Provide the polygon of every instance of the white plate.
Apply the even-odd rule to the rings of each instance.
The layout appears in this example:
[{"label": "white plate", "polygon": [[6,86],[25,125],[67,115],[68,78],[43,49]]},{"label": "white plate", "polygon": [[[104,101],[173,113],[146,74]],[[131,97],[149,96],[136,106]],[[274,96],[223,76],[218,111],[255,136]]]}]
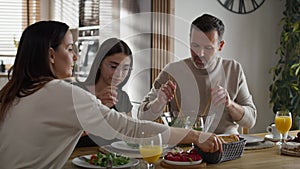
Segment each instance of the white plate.
[{"label": "white plate", "polygon": [[239,135],[242,139],[243,137],[246,141],[246,144],[249,144],[256,143],[264,141],[264,138],[263,137],[255,136],[245,134],[241,134]]},{"label": "white plate", "polygon": [[111,143],[111,145],[112,147],[120,150],[131,151],[139,152],[139,148],[137,146],[136,148],[128,145],[125,141],[118,141]]},{"label": "white plate", "polygon": [[164,159],[164,160],[167,164],[176,165],[196,165],[201,163],[202,161],[202,159],[198,161],[187,162],[173,161],[168,160]]},{"label": "white plate", "polygon": [[[87,162],[78,158],[79,157],[77,157],[72,160],[72,163],[80,167],[89,168],[101,169],[105,169],[107,167],[103,167],[90,164]],[[121,166],[114,166],[111,168],[115,169],[128,168],[134,166],[136,166],[139,162],[139,160],[135,159],[130,159],[129,163],[126,164]],[[91,155],[85,155],[87,156],[83,156],[85,157],[89,159],[90,159]]]},{"label": "white plate", "polygon": [[[117,141],[112,143],[111,142],[111,146],[116,149],[122,150],[129,151],[139,152],[139,147],[134,147],[130,146],[124,141]],[[169,146],[164,144],[163,147],[163,149],[167,148]]]},{"label": "white plate", "polygon": [[281,149],[281,153],[287,155],[300,157],[300,152],[297,152],[284,149]]},{"label": "white plate", "polygon": [[273,135],[271,134],[267,134],[266,136],[265,134],[265,139],[268,140],[275,142],[277,142],[281,140],[277,138],[273,138]]},{"label": "white plate", "polygon": [[139,148],[138,147],[134,147],[130,146],[124,141],[117,141],[110,144],[113,148],[115,148],[121,150],[130,151],[139,152]]},{"label": "white plate", "polygon": [[281,150],[280,148],[281,153],[287,155],[300,157],[300,153],[299,149],[300,147],[300,143],[298,142],[288,141],[290,142],[284,142],[281,146]]}]

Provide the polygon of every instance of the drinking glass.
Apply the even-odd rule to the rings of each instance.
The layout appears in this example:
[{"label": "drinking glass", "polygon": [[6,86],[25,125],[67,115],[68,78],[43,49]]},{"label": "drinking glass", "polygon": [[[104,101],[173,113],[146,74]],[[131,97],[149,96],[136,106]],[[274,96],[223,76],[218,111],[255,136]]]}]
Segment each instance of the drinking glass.
[{"label": "drinking glass", "polygon": [[290,129],[292,125],[292,117],[290,112],[286,111],[278,111],[276,112],[275,121],[275,125],[277,129],[281,134],[281,138],[280,142],[277,143],[280,145],[285,142],[284,138],[284,134],[288,132]]},{"label": "drinking glass", "polygon": [[204,131],[204,120],[202,116],[198,116],[196,119],[194,124],[193,127],[194,130],[203,131]]},{"label": "drinking glass", "polygon": [[162,138],[161,133],[155,135],[147,136],[146,134],[142,133],[142,135],[144,135],[143,139],[140,141],[139,150],[143,160],[147,162],[147,169],[154,169],[154,163],[161,157],[163,148],[162,147]]}]

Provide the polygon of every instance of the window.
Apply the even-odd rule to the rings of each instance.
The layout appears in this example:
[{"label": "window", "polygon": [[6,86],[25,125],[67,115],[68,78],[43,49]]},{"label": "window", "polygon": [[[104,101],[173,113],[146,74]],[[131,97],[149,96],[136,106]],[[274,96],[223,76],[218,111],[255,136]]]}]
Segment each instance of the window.
[{"label": "window", "polygon": [[73,0],[51,0],[51,4],[50,15],[51,20],[54,20],[63,22],[67,24],[71,29],[76,28],[78,28],[79,22],[79,1]]},{"label": "window", "polygon": [[120,32],[119,24],[113,23],[115,21],[120,19],[120,3],[119,1],[109,0],[101,0],[99,1],[100,9],[100,27],[105,29],[105,33],[110,34],[108,35],[113,35],[117,37],[119,36]]},{"label": "window", "polygon": [[15,56],[18,42],[23,31],[27,26],[40,20],[40,0],[0,0],[0,56]]},{"label": "window", "polygon": [[70,27],[72,29],[80,27],[91,26],[96,26],[100,25],[101,26],[110,25],[114,19],[119,19],[119,2],[114,0],[51,0],[50,19],[60,21],[67,23]]},{"label": "window", "polygon": [[80,18],[80,22],[79,26],[81,27],[86,26],[95,26],[99,25],[99,1],[95,0],[80,0],[80,15],[79,13]]}]

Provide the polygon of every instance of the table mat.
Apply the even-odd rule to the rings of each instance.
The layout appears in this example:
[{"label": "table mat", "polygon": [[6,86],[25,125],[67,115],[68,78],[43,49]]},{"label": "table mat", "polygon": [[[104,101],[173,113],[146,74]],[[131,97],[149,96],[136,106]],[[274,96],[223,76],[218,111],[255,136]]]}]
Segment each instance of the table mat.
[{"label": "table mat", "polygon": [[260,142],[251,144],[246,144],[246,147],[245,145],[244,150],[254,150],[261,149],[270,148],[275,146],[275,143],[270,141],[262,141],[264,142]]}]

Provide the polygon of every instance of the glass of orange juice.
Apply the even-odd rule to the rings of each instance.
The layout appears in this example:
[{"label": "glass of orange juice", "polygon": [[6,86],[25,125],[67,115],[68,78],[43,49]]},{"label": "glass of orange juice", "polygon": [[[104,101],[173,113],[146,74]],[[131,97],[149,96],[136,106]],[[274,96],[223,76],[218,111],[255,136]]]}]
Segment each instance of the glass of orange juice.
[{"label": "glass of orange juice", "polygon": [[276,112],[275,121],[275,125],[277,129],[281,134],[281,141],[278,143],[281,144],[284,142],[284,134],[288,132],[290,129],[292,125],[292,117],[290,112],[286,111],[278,111]]},{"label": "glass of orange juice", "polygon": [[140,142],[139,149],[140,153],[143,159],[143,160],[147,162],[147,167],[148,169],[152,169],[154,168],[154,164],[157,160],[158,161],[162,154],[163,149],[162,146],[162,138],[161,133],[159,133],[156,135],[147,136],[143,133],[142,135],[144,135],[143,140],[142,138]]}]

